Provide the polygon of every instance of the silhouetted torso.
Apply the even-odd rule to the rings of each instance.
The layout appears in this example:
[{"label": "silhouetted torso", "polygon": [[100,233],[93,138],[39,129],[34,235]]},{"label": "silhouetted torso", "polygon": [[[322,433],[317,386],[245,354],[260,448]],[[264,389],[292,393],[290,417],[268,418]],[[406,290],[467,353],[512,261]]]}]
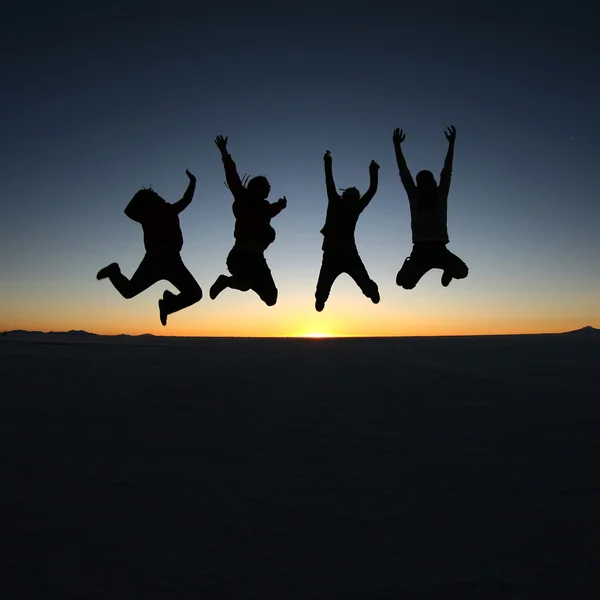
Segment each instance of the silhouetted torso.
[{"label": "silhouetted torso", "polygon": [[327,250],[334,249],[351,251],[356,250],[355,231],[358,219],[364,207],[361,203],[360,200],[356,202],[342,199],[337,193],[335,196],[329,194],[329,200],[326,217],[326,222],[320,232],[324,237],[322,249]]},{"label": "silhouetted torso", "polygon": [[236,221],[234,231],[234,236],[237,250],[254,253],[262,253],[275,241],[276,235],[275,231],[270,224],[271,219],[283,209],[279,205],[272,204],[265,199],[256,199],[240,181],[235,164],[231,157],[228,155],[223,157],[223,161],[227,180],[234,199],[232,209]]},{"label": "silhouetted torso", "polygon": [[236,241],[241,247],[256,248],[263,252],[272,243],[275,241],[276,235],[274,228],[270,225],[272,214],[272,205],[266,200],[257,200],[252,198],[245,189],[234,196],[235,199],[232,208],[236,220],[234,231],[234,237]]},{"label": "silhouetted torso", "polygon": [[438,188],[434,198],[423,198],[416,186],[408,192],[411,214],[411,219],[412,239],[413,243],[424,242],[434,242],[449,243],[447,225],[447,206],[448,192]]},{"label": "silhouetted torso", "polygon": [[151,208],[140,222],[142,226],[144,235],[144,244],[147,252],[180,252],[183,245],[183,238],[177,211],[172,204],[167,203]]}]

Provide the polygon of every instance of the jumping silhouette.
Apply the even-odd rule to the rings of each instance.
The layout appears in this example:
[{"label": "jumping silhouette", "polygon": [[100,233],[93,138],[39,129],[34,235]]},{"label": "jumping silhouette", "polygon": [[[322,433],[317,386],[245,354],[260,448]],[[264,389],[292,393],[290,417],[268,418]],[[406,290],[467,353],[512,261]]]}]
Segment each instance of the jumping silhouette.
[{"label": "jumping silhouette", "polygon": [[124,211],[129,218],[141,224],[144,235],[144,242],[146,253],[140,265],[130,280],[123,275],[118,264],[113,263],[97,272],[97,280],[108,278],[120,294],[127,299],[133,298],[160,280],[167,280],[181,292],[176,295],[166,289],[158,303],[160,320],[165,327],[169,315],[197,303],[202,297],[202,291],[195,279],[183,263],[180,253],[183,245],[183,239],[178,215],[190,204],[193,198],[196,184],[196,177],[186,169],[189,184],[182,198],[174,204],[168,203],[153,190],[143,188],[135,194]]},{"label": "jumping silhouette", "polygon": [[353,187],[342,190],[342,196],[338,194],[333,177],[331,152],[327,151],[324,156],[325,174],[328,203],[325,226],[320,230],[324,238],[322,246],[323,254],[322,263],[317,283],[315,297],[315,307],[318,312],[322,311],[329,296],[333,284],[339,275],[346,273],[355,281],[364,295],[376,304],[380,301],[380,297],[377,284],[371,279],[359,255],[355,240],[355,230],[359,216],[373,198],[377,190],[379,165],[374,161],[369,164],[370,185],[368,190],[362,197],[357,189]]},{"label": "jumping silhouette", "polygon": [[447,201],[450,187],[456,134],[456,128],[452,125],[445,133],[449,145],[438,186],[432,172],[427,170],[420,171],[416,177],[416,186],[407,165],[401,146],[406,136],[402,130],[396,129],[393,134],[393,141],[400,177],[409,199],[413,247],[411,254],[405,261],[396,278],[397,285],[408,290],[413,289],[424,275],[434,267],[442,270],[441,284],[446,288],[453,279],[462,279],[468,276],[468,267],[462,260],[447,249],[449,241],[447,226]]},{"label": "jumping silhouette", "polygon": [[227,137],[217,136],[215,142],[221,153],[225,171],[226,183],[234,198],[232,209],[235,219],[234,237],[235,243],[227,258],[226,263],[231,276],[220,275],[210,289],[209,294],[213,300],[225,289],[229,288],[244,291],[253,290],[268,307],[277,303],[278,291],[263,253],[275,239],[276,233],[270,223],[271,219],[281,212],[288,205],[285,196],[274,203],[266,201],[272,187],[265,176],[256,176],[248,181],[240,179],[234,162],[227,149]]}]

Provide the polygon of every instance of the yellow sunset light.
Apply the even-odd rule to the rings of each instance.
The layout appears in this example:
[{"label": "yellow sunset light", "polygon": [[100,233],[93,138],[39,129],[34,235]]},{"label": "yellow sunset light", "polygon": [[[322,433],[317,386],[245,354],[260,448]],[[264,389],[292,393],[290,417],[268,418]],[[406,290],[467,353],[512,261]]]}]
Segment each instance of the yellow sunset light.
[{"label": "yellow sunset light", "polygon": [[336,337],[331,334],[322,332],[312,332],[300,336],[300,337],[311,338],[323,338]]}]

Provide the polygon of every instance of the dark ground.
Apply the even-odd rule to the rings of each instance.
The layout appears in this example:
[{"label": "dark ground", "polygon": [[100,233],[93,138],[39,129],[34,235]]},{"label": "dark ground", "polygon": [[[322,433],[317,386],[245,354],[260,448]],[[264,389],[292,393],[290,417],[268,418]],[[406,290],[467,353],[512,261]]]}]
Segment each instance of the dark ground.
[{"label": "dark ground", "polygon": [[596,336],[522,336],[458,338],[302,340],[107,338],[75,341],[46,335],[0,338],[0,460],[4,482],[0,499],[0,578],[3,598],[162,599],[334,599],[596,599],[600,593],[600,339]]}]

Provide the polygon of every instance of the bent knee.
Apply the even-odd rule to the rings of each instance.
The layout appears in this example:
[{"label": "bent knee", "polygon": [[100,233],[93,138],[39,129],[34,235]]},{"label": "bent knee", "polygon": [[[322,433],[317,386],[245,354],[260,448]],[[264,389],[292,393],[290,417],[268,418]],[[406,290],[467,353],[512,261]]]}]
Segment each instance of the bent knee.
[{"label": "bent knee", "polygon": [[378,294],[378,287],[375,281],[371,280],[363,283],[359,286],[363,294],[368,297]]},{"label": "bent knee", "polygon": [[278,291],[276,290],[273,292],[271,292],[267,294],[262,294],[261,298],[266,305],[270,307],[275,305],[277,303],[278,295]]},{"label": "bent knee", "polygon": [[400,271],[396,278],[396,284],[406,290],[410,290],[414,289],[416,285],[416,281],[412,278],[408,277]]},{"label": "bent knee", "polygon": [[330,290],[326,289],[317,288],[316,292],[315,293],[315,299],[318,301],[327,301],[327,298],[328,300],[330,294]]},{"label": "bent knee", "polygon": [[193,301],[194,302],[198,302],[202,299],[203,295],[203,294],[202,290],[199,285],[191,290],[190,294]]},{"label": "bent knee", "polygon": [[461,266],[454,271],[453,276],[456,279],[463,279],[467,277],[469,273],[469,269],[466,264]]},{"label": "bent knee", "polygon": [[373,280],[369,280],[369,281],[365,287],[365,290],[370,294],[376,293],[379,291],[377,283]]},{"label": "bent knee", "polygon": [[234,275],[233,280],[236,289],[243,292],[247,292],[248,291],[252,288],[251,281],[248,279],[236,277]]}]

